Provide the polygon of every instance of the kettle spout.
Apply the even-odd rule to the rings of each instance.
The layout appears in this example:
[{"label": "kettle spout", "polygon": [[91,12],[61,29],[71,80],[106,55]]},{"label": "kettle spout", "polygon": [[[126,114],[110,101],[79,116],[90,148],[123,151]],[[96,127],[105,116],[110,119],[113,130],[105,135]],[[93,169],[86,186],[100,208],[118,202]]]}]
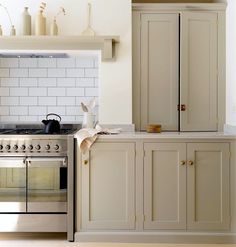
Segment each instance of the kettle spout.
[{"label": "kettle spout", "polygon": [[45,126],[46,125],[50,122],[47,120],[42,120],[42,122]]}]

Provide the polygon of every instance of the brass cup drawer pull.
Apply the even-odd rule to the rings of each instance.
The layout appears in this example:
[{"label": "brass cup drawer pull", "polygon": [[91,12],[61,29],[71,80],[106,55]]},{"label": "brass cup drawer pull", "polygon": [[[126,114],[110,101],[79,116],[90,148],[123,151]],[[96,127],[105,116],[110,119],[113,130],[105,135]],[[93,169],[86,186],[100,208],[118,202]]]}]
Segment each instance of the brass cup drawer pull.
[{"label": "brass cup drawer pull", "polygon": [[186,164],[186,162],[185,161],[181,161],[180,164],[181,166],[182,164],[182,166]]},{"label": "brass cup drawer pull", "polygon": [[192,166],[193,164],[194,166],[194,162],[190,160],[188,163],[188,164]]},{"label": "brass cup drawer pull", "polygon": [[88,163],[88,160],[84,160],[83,163],[85,165],[89,164]]}]

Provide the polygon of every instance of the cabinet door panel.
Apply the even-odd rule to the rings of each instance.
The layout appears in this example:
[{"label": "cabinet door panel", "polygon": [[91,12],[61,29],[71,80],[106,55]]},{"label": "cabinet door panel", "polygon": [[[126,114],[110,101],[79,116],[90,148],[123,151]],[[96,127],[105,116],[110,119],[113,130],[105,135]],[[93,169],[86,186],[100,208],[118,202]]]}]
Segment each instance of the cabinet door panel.
[{"label": "cabinet door panel", "polygon": [[135,213],[134,202],[134,197],[135,190],[134,186],[135,180],[134,178],[135,174],[135,145],[132,143],[95,143],[88,153],[83,155],[82,160],[88,160],[88,164],[82,166],[82,229],[104,229],[108,230],[117,229],[134,229],[135,221],[134,217]]},{"label": "cabinet door panel", "polygon": [[164,130],[178,130],[178,114],[177,107],[178,103],[179,61],[179,14],[142,14],[141,17],[141,83],[141,129],[145,130],[146,124],[161,123]]},{"label": "cabinet door panel", "polygon": [[186,229],[186,165],[181,165],[181,161],[186,161],[186,144],[181,144],[177,143],[173,144],[157,143],[145,143],[144,146],[145,153],[144,168],[144,215],[145,213],[144,229]]},{"label": "cabinet door panel", "polygon": [[211,230],[220,230],[229,228],[229,144],[225,143],[201,143],[197,144],[188,144],[187,149],[187,153],[188,159],[194,162],[192,166],[189,165],[187,171],[187,195],[188,201],[187,205],[188,211],[187,216],[188,220],[187,225],[188,229]]},{"label": "cabinet door panel", "polygon": [[186,111],[181,111],[181,131],[217,131],[217,85],[218,81],[217,70],[218,65],[217,60],[217,13],[200,13],[188,12],[182,14],[181,21],[181,64],[180,85],[181,104],[186,105]]}]

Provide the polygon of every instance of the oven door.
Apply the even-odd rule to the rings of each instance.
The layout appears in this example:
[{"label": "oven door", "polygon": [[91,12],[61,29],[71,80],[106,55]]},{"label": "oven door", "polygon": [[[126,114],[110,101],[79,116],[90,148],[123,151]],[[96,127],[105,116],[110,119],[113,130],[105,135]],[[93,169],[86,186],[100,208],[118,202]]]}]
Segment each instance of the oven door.
[{"label": "oven door", "polygon": [[0,157],[0,213],[11,213],[26,212],[26,163],[24,157]]},{"label": "oven door", "polygon": [[34,157],[30,158],[27,158],[28,175],[27,184],[27,212],[43,212],[47,213],[54,212],[59,212],[63,213],[67,212],[67,158],[63,157],[50,157],[46,158],[38,157],[40,158]]}]

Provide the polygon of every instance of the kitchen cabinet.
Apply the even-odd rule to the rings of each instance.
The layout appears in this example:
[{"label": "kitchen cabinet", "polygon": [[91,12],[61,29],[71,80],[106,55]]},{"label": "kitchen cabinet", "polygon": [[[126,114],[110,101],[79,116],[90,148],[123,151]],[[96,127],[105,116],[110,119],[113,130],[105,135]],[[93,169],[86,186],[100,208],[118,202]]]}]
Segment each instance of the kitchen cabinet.
[{"label": "kitchen cabinet", "polygon": [[135,229],[135,147],[135,143],[95,143],[89,151],[82,155],[82,163],[81,174],[82,184],[81,193],[82,199],[81,226],[82,230],[93,229],[113,230],[116,229]]},{"label": "kitchen cabinet", "polygon": [[148,124],[161,124],[163,129],[169,131],[215,131],[222,130],[225,120],[225,11],[225,6],[213,5],[197,4],[193,6],[164,4],[138,4],[133,7],[133,96],[133,119],[137,130],[144,130]]},{"label": "kitchen cabinet", "polygon": [[144,159],[144,216],[145,214],[144,229],[147,230],[154,229],[158,230],[175,229],[200,230],[229,230],[229,143],[144,143],[145,158]]}]

